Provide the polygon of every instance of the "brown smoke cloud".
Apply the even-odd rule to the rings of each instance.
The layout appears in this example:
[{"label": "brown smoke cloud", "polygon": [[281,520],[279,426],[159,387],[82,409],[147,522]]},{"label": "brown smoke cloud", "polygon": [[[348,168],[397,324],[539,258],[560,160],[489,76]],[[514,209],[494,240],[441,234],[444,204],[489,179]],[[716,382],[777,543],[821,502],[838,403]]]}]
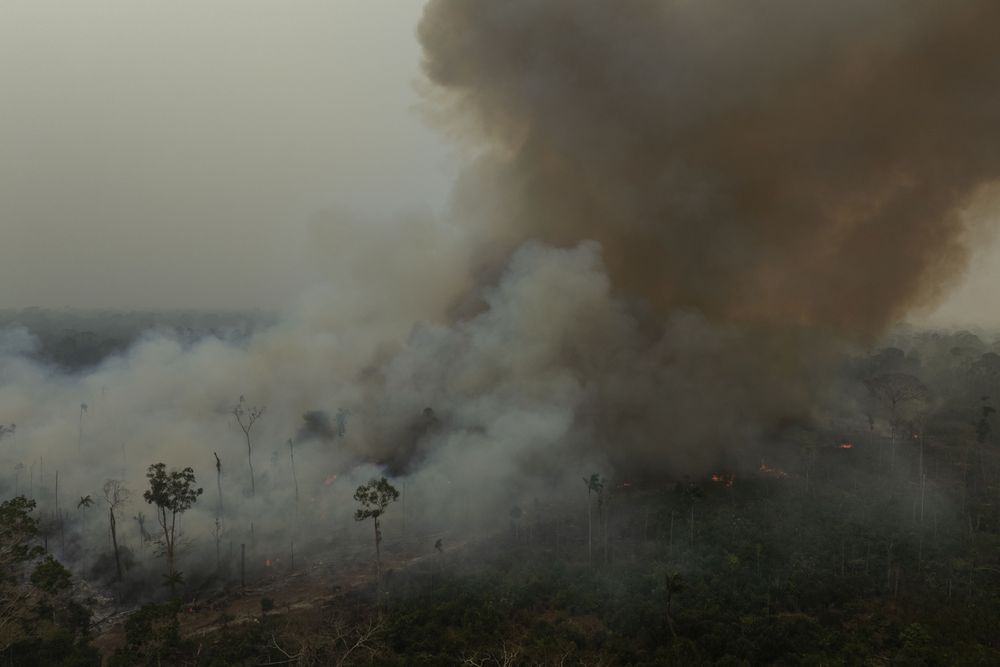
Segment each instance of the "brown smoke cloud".
[{"label": "brown smoke cloud", "polygon": [[489,216],[511,246],[527,238],[562,246],[589,238],[599,242],[616,292],[642,297],[666,312],[678,308],[698,310],[709,322],[770,327],[804,326],[868,339],[913,307],[935,301],[966,264],[961,211],[982,187],[1000,177],[1000,45],[994,30],[1000,23],[1000,2],[974,0],[945,3],[906,0],[823,2],[768,0],[760,2],[697,1],[514,0],[499,2],[430,0],[419,28],[427,72],[445,115],[485,157],[477,177],[468,178],[458,203],[480,218]]},{"label": "brown smoke cloud", "polygon": [[[864,416],[850,404],[843,340],[869,339],[911,307],[934,299],[965,262],[963,207],[1000,173],[1000,43],[993,39],[1000,3],[885,0],[793,1],[431,0],[419,29],[437,107],[481,157],[457,186],[454,220],[418,215],[397,222],[352,218],[335,212],[315,216],[310,242],[323,282],[299,298],[274,325],[241,342],[210,338],[190,344],[155,332],[86,374],[64,376],[27,359],[35,342],[26,330],[0,331],[0,423],[17,423],[17,435],[0,448],[0,470],[26,470],[42,511],[52,514],[57,498],[51,474],[59,468],[61,501],[96,493],[112,475],[141,490],[149,463],[194,467],[207,495],[184,521],[200,545],[185,568],[214,563],[212,528],[220,516],[228,539],[245,540],[250,524],[274,544],[286,544],[295,531],[337,525],[337,534],[370,539],[351,518],[353,487],[376,474],[395,475],[427,523],[505,521],[511,504],[580,487],[581,474],[680,476],[739,466],[756,446],[769,446],[788,420]],[[268,409],[254,435],[255,482],[244,437],[229,411],[240,395]],[[103,553],[104,529],[80,532],[91,554]],[[218,505],[211,498],[216,452],[224,464]]]}]

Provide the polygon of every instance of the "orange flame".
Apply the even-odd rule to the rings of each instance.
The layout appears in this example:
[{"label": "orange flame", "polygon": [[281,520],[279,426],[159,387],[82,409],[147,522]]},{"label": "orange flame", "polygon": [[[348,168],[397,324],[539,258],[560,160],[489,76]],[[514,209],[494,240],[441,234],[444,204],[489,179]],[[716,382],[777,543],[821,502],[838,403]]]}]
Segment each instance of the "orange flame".
[{"label": "orange flame", "polygon": [[265,565],[266,567],[270,567],[272,566],[272,562],[271,559],[266,559],[265,561]]},{"label": "orange flame", "polygon": [[843,443],[838,445],[837,448],[842,449],[851,449],[853,448],[853,444],[849,442],[845,442]]},{"label": "orange flame", "polygon": [[721,474],[713,473],[711,476],[711,481],[719,483],[723,483],[727,488],[733,486],[735,479],[735,475],[731,474]]}]

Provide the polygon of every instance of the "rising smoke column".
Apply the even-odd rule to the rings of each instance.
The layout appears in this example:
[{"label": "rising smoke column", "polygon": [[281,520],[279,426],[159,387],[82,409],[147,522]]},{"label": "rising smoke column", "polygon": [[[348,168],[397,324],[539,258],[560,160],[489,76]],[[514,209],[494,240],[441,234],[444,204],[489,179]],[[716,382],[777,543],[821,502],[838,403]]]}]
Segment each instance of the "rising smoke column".
[{"label": "rising smoke column", "polygon": [[934,301],[966,263],[961,210],[980,189],[1000,176],[1000,64],[1000,2],[967,0],[946,3],[909,0],[820,2],[796,0],[730,1],[507,0],[503,2],[429,1],[419,28],[427,71],[443,114],[484,157],[456,199],[479,217],[488,209],[494,231],[512,246],[527,238],[565,246],[589,238],[600,242],[616,291],[645,299],[662,310],[694,309],[712,322],[767,327],[801,326],[863,337],[873,336],[913,307]]},{"label": "rising smoke column", "polygon": [[[269,328],[240,343],[208,338],[192,344],[153,334],[83,376],[63,376],[26,359],[36,343],[24,331],[0,332],[0,420],[18,423],[17,438],[0,451],[3,469],[36,465],[40,513],[54,510],[53,472],[58,466],[62,499],[98,492],[106,478],[120,477],[139,491],[147,464],[193,465],[202,483],[212,480],[215,457],[240,461],[244,446],[228,417],[240,393],[269,408],[259,439],[266,462],[257,497],[244,495],[251,481],[237,471],[228,479],[225,524],[233,540],[243,540],[252,520],[259,535],[282,535],[301,481],[303,515],[354,527],[343,498],[375,473],[406,475],[411,502],[437,521],[505,516],[514,499],[538,497],[560,479],[577,493],[581,473],[698,474],[762,436],[786,417],[808,416],[838,389],[829,380],[841,338],[868,338],[915,305],[932,300],[964,264],[962,207],[1000,171],[1000,45],[993,39],[1000,3],[843,0],[825,3],[793,0],[658,2],[595,0],[431,0],[419,30],[437,108],[481,158],[457,185],[456,217],[464,226],[414,219],[395,226],[321,220],[310,243],[327,279]],[[184,521],[209,550],[216,505],[203,502]],[[352,410],[346,434],[331,439],[320,415]],[[297,479],[283,455],[307,413],[295,450]],[[83,454],[79,454],[78,407],[89,404]],[[128,443],[128,470],[119,466],[121,443]],[[436,415],[433,427],[421,420],[427,407]],[[90,533],[103,546],[104,523]]]}]

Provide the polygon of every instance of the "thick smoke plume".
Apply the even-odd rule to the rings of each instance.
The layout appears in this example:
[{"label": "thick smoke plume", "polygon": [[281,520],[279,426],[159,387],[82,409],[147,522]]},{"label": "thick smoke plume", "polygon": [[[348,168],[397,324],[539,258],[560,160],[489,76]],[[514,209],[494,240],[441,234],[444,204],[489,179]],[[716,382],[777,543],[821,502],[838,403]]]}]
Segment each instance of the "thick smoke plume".
[{"label": "thick smoke plume", "polygon": [[[454,218],[442,223],[417,217],[386,225],[317,217],[313,247],[327,279],[269,327],[246,340],[183,341],[153,334],[91,372],[66,376],[27,359],[36,342],[21,329],[0,334],[0,423],[16,422],[16,435],[2,442],[0,460],[14,490],[27,486],[51,526],[79,497],[97,495],[106,478],[119,478],[140,492],[149,463],[194,467],[205,495],[183,524],[205,563],[213,562],[213,527],[226,543],[288,544],[302,534],[365,537],[351,519],[351,491],[361,481],[384,472],[406,488],[407,505],[428,523],[484,526],[483,516],[505,521],[510,506],[580,491],[580,474],[699,474],[764,442],[787,420],[831,415],[844,394],[831,371],[848,341],[869,339],[913,306],[932,300],[965,263],[963,207],[1000,174],[1000,46],[993,33],[1000,22],[1000,4],[991,2],[664,2],[431,0],[419,29],[436,109],[461,130],[481,157],[457,186]],[[62,554],[103,549],[102,515],[78,509],[75,535],[58,535]],[[231,412],[242,394],[249,405],[268,407],[253,434],[253,482],[247,443]],[[143,553],[136,526],[130,523],[132,550]]]},{"label": "thick smoke plume", "polygon": [[426,52],[426,70],[463,130],[488,156],[466,199],[471,208],[482,205],[482,186],[499,193],[489,198],[496,223],[511,244],[529,238],[564,246],[588,238],[600,243],[617,292],[639,296],[663,309],[694,308],[712,322],[827,328],[854,336],[872,336],[916,306],[935,300],[966,262],[961,211],[980,188],[1000,176],[1000,45],[995,36],[1000,4],[987,0],[965,0],[947,3],[905,0],[828,2],[789,0],[755,2],[660,0],[629,2],[578,0],[483,2],[431,0],[418,31]]}]

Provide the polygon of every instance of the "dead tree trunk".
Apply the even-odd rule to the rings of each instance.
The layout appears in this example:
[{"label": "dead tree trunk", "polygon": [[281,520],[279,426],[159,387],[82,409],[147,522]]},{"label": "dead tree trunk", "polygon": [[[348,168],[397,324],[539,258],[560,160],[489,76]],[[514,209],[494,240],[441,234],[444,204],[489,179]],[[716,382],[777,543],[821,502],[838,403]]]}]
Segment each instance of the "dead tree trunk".
[{"label": "dead tree trunk", "polygon": [[609,504],[610,498],[610,493],[604,499],[603,508],[604,512],[603,523],[603,543],[604,561],[605,565],[609,565],[609,538],[608,534],[609,528],[609,518],[610,508]]},{"label": "dead tree trunk", "polygon": [[380,544],[382,540],[382,535],[380,529],[380,525],[378,516],[374,516],[374,532],[376,552],[376,558],[377,580],[379,589],[381,590],[382,580],[382,575],[380,553]]},{"label": "dead tree trunk", "polygon": [[299,505],[299,486],[297,481],[297,477],[294,456],[293,441],[289,438],[288,443],[290,455],[291,471],[293,480],[296,514],[298,513]]},{"label": "dead tree trunk", "polygon": [[890,590],[892,589],[892,552],[893,542],[891,539],[887,547],[887,589]]},{"label": "dead tree trunk", "polygon": [[116,571],[116,582],[122,582],[122,570],[116,532],[116,519],[113,506],[109,510],[110,531],[112,540],[112,545],[115,559]]},{"label": "dead tree trunk", "polygon": [[221,480],[222,470],[221,461],[217,453],[213,452],[216,460],[217,480],[218,504],[217,517],[220,518],[224,510]]},{"label": "dead tree trunk", "polygon": [[588,563],[592,565],[592,510],[591,493],[588,488],[587,502],[588,504]]},{"label": "dead tree trunk", "polygon": [[252,448],[249,430],[246,430],[245,433],[248,450],[248,464],[250,472],[251,482],[251,496],[255,496],[255,476],[252,461]]},{"label": "dead tree trunk", "polygon": [[668,545],[669,553],[672,557],[673,547],[673,532],[674,524],[674,511],[672,510],[670,515],[669,534],[669,540]]}]

